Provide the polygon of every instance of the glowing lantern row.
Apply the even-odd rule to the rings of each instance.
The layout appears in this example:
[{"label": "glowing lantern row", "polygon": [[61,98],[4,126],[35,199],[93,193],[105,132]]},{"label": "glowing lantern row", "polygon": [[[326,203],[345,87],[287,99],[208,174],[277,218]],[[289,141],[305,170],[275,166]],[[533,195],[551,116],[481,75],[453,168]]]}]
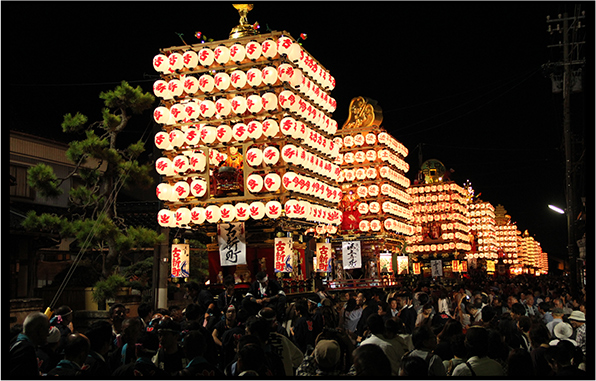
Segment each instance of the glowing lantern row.
[{"label": "glowing lantern row", "polygon": [[188,171],[197,172],[203,172],[206,167],[206,156],[201,152],[197,153],[193,153],[188,155],[178,155],[172,160],[166,157],[161,157],[156,160],[155,165],[156,171],[161,175],[170,176],[178,173],[182,174]]},{"label": "glowing lantern row", "polygon": [[407,219],[412,219],[412,214],[410,210],[392,202],[388,201],[383,202],[382,205],[375,201],[369,203],[363,202],[358,205],[358,210],[362,215],[371,214],[377,214],[381,211],[386,214],[390,214]]},{"label": "glowing lantern row", "polygon": [[325,183],[310,177],[292,172],[286,172],[282,178],[282,184],[286,190],[300,193],[312,196],[317,197],[329,202],[338,203],[341,199],[343,195],[339,188],[330,186]]},{"label": "glowing lantern row", "polygon": [[372,231],[375,232],[381,231],[382,228],[386,231],[393,231],[401,234],[410,235],[414,233],[414,228],[409,225],[389,218],[384,220],[382,223],[379,219],[367,220],[361,220],[359,224],[359,229],[364,232]]},{"label": "glowing lantern row", "polygon": [[247,177],[246,182],[246,186],[250,193],[258,193],[262,191],[274,192],[280,189],[282,181],[280,176],[276,173],[268,173],[267,175],[263,176],[260,174],[253,173]]},{"label": "glowing lantern row", "polygon": [[330,178],[335,178],[340,171],[340,167],[307,151],[300,147],[291,144],[287,144],[281,148],[281,156],[286,163],[298,165],[320,175]]}]

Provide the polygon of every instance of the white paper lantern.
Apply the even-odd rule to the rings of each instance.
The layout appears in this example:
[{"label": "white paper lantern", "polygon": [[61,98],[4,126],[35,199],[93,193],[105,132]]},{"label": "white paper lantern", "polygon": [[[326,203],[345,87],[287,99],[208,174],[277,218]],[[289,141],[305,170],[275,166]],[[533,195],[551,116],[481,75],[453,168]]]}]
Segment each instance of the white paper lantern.
[{"label": "white paper lantern", "polygon": [[213,126],[202,126],[200,130],[199,131],[200,136],[203,143],[208,145],[214,143],[217,136],[217,128]]},{"label": "white paper lantern", "polygon": [[380,205],[379,203],[375,201],[376,202],[371,202],[369,205],[369,209],[370,213],[376,214],[380,212]]},{"label": "white paper lantern", "polygon": [[260,96],[256,94],[252,94],[254,95],[250,95],[247,99],[247,110],[253,114],[256,114],[262,111],[263,108],[261,95]]},{"label": "white paper lantern", "polygon": [[372,197],[377,197],[379,193],[379,189],[378,185],[373,184],[368,187],[368,194]]},{"label": "white paper lantern", "polygon": [[182,69],[184,65],[184,62],[182,54],[178,53],[171,53],[168,57],[168,64],[169,62],[168,70],[171,74],[177,71]]},{"label": "white paper lantern", "polygon": [[252,174],[247,177],[246,184],[246,186],[251,193],[257,193],[261,191],[263,187],[263,183],[264,181],[262,176],[258,174]]},{"label": "white paper lantern", "polygon": [[236,123],[233,127],[232,131],[232,135],[235,140],[239,142],[245,141],[248,137],[248,130],[246,124],[242,123]]},{"label": "white paper lantern", "polygon": [[231,103],[227,98],[220,98],[215,102],[215,106],[216,114],[223,118],[227,117],[232,112],[232,108]]},{"label": "white paper lantern", "polygon": [[276,68],[271,66],[267,66],[261,70],[262,72],[262,82],[266,85],[275,85],[278,80],[278,74]]},{"label": "white paper lantern", "polygon": [[191,214],[191,222],[195,223],[196,224],[201,224],[205,222],[205,209],[201,207],[194,207],[190,210]]},{"label": "white paper lantern", "polygon": [[215,103],[209,99],[205,99],[200,103],[199,107],[200,109],[200,113],[202,117],[208,119],[212,118],[215,114],[216,110]]},{"label": "white paper lantern", "polygon": [[167,149],[170,145],[169,138],[169,134],[163,131],[160,131],[156,133],[154,140],[156,147],[163,150]]},{"label": "white paper lantern", "polygon": [[249,60],[256,61],[261,55],[262,51],[261,46],[258,42],[254,41],[250,41],[246,44],[245,48],[246,54],[246,58],[251,59]]},{"label": "white paper lantern", "polygon": [[308,201],[300,200],[294,210],[296,217],[301,218],[306,218],[311,212],[312,206]]},{"label": "white paper lantern", "polygon": [[367,203],[365,202],[363,202],[358,205],[358,209],[359,213],[363,215],[368,213],[369,211],[369,207]]},{"label": "white paper lantern", "polygon": [[223,91],[227,90],[230,86],[231,82],[230,77],[230,75],[225,72],[219,72],[214,75],[214,82],[215,86],[218,90]]},{"label": "white paper lantern", "polygon": [[295,180],[297,175],[293,172],[287,172],[283,175],[282,179],[282,183],[285,189],[291,191],[295,191],[296,189],[296,184]]},{"label": "white paper lantern", "polygon": [[233,87],[237,89],[241,89],[245,87],[247,82],[247,78],[245,72],[241,70],[234,70],[230,75],[230,81]]},{"label": "white paper lantern", "polygon": [[290,117],[285,117],[280,121],[280,125],[279,125],[281,132],[285,135],[289,135],[293,132],[296,127],[296,121],[294,118]]},{"label": "white paper lantern", "polygon": [[173,117],[176,123],[180,123],[181,122],[188,117],[187,113],[184,109],[184,104],[178,103],[175,104],[170,107],[170,113]]},{"label": "white paper lantern", "polygon": [[263,161],[263,152],[258,148],[254,147],[249,149],[246,153],[245,158],[247,163],[252,167],[257,167],[261,165]]},{"label": "white paper lantern", "polygon": [[249,139],[256,139],[260,138],[263,133],[262,128],[262,124],[257,119],[251,121],[247,124],[248,138]]},{"label": "white paper lantern", "polygon": [[245,221],[249,219],[250,217],[249,205],[246,203],[238,203],[235,205],[236,213],[236,219],[240,221]]},{"label": "white paper lantern", "polygon": [[281,155],[284,161],[287,163],[293,164],[295,161],[297,154],[297,149],[294,145],[288,144],[283,147],[281,151]]},{"label": "white paper lantern", "polygon": [[266,119],[262,124],[263,135],[267,137],[275,137],[279,132],[279,126],[276,120],[272,119]]},{"label": "white paper lantern", "polygon": [[293,42],[290,38],[285,36],[282,36],[278,38],[277,45],[277,50],[280,55],[286,55],[289,53]]},{"label": "white paper lantern", "polygon": [[279,105],[284,109],[290,109],[294,108],[298,106],[298,100],[295,94],[292,92],[288,90],[284,90],[279,94],[278,99]]},{"label": "white paper lantern", "polygon": [[156,195],[158,199],[163,201],[167,201],[170,199],[172,191],[172,186],[171,186],[167,183],[161,183],[157,185],[156,190]]},{"label": "white paper lantern", "polygon": [[172,96],[177,97],[181,96],[184,90],[183,83],[178,79],[173,79],[168,82],[168,90],[171,94]]},{"label": "white paper lantern", "polygon": [[375,219],[375,220],[370,221],[370,229],[373,231],[380,231],[382,226],[380,221]]},{"label": "white paper lantern", "polygon": [[247,109],[247,105],[246,98],[240,95],[238,95],[233,98],[231,102],[232,110],[232,112],[238,115],[239,115],[243,114],[246,110]]},{"label": "white paper lantern", "polygon": [[191,213],[190,209],[184,207],[178,209],[174,212],[174,216],[176,221],[176,226],[180,227],[184,227],[188,225],[191,221]]},{"label": "white paper lantern", "polygon": [[289,82],[291,78],[293,75],[294,69],[292,65],[286,63],[282,63],[284,64],[279,65],[277,69],[279,79],[283,82]]},{"label": "white paper lantern", "polygon": [[298,43],[294,42],[289,49],[287,56],[288,60],[291,62],[297,63],[300,59],[302,52],[303,54],[302,49]]},{"label": "white paper lantern", "polygon": [[267,191],[274,192],[278,190],[280,188],[281,184],[281,177],[276,173],[269,173],[264,177],[263,184],[264,182],[264,187]]},{"label": "white paper lantern", "polygon": [[261,96],[262,104],[263,108],[267,111],[277,111],[278,107],[278,100],[276,94],[271,92],[267,92]]},{"label": "white paper lantern", "polygon": [[299,202],[296,200],[287,200],[284,205],[284,209],[285,213],[288,218],[294,218],[299,217],[297,213],[296,212],[296,207],[299,206]]},{"label": "white paper lantern", "polygon": [[174,158],[172,162],[174,167],[177,172],[181,173],[185,173],[189,168],[189,162],[188,158],[184,155],[179,155]]},{"label": "white paper lantern", "polygon": [[169,64],[168,57],[163,54],[159,54],[153,57],[153,66],[156,71],[161,73],[165,73],[168,72]]},{"label": "white paper lantern", "polygon": [[187,50],[183,55],[183,65],[188,68],[191,69],[195,68],[197,66],[199,62],[199,58],[197,54],[194,50]]},{"label": "white paper lantern", "polygon": [[274,165],[278,162],[280,157],[280,153],[277,147],[273,146],[267,146],[263,151],[263,160],[265,164],[270,165]]},{"label": "white paper lantern", "polygon": [[179,199],[182,199],[188,197],[190,193],[190,185],[185,181],[179,181],[173,185],[173,192],[175,196]]},{"label": "white paper lantern", "polygon": [[265,214],[270,218],[274,219],[280,217],[283,209],[281,204],[279,201],[273,200],[268,202],[265,205]]},{"label": "white paper lantern", "polygon": [[175,221],[174,212],[167,209],[163,209],[158,212],[157,219],[160,226],[165,227],[175,227]]},{"label": "white paper lantern", "polygon": [[233,133],[232,129],[229,125],[222,124],[217,127],[217,137],[218,141],[222,143],[226,143],[230,141],[232,137]]},{"label": "white paper lantern", "polygon": [[210,205],[205,208],[205,211],[206,221],[210,223],[216,223],[220,221],[221,215],[220,208],[216,205]]},{"label": "white paper lantern", "polygon": [[357,180],[364,180],[366,177],[366,172],[364,168],[357,168],[355,172],[355,176]]},{"label": "white paper lantern", "polygon": [[209,150],[209,161],[210,165],[214,165],[216,166],[220,165],[221,162],[226,160],[227,156],[227,154],[211,149],[213,150]]},{"label": "white paper lantern", "polygon": [[201,49],[197,52],[199,63],[206,68],[213,64],[215,58],[215,54],[214,53],[210,48],[205,47]]},{"label": "white paper lantern", "polygon": [[262,202],[258,201],[254,202],[253,202],[249,205],[249,209],[250,217],[256,220],[261,219],[264,217],[265,213],[265,206]]},{"label": "white paper lantern", "polygon": [[194,153],[193,153],[188,156],[189,160],[189,165],[192,170],[196,172],[203,172],[206,166],[206,157],[202,152]]},{"label": "white paper lantern", "polygon": [[153,113],[154,119],[157,123],[162,124],[166,124],[166,123],[170,117],[170,112],[168,108],[163,106],[160,106],[155,109]]},{"label": "white paper lantern", "polygon": [[254,88],[260,86],[262,83],[262,73],[260,69],[256,68],[250,68],[246,73],[246,81],[248,85]]},{"label": "white paper lantern", "polygon": [[184,111],[186,114],[188,119],[193,120],[197,120],[200,116],[200,105],[194,100],[184,104]]},{"label": "white paper lantern", "polygon": [[365,186],[359,186],[357,189],[357,193],[359,197],[364,198],[366,198],[368,194],[368,188]]},{"label": "white paper lantern", "polygon": [[174,129],[169,133],[169,140],[172,147],[181,147],[185,142],[186,135],[180,130]]},{"label": "white paper lantern", "polygon": [[[182,85],[183,89],[187,94],[192,95],[196,93],[199,89],[199,82],[197,78],[193,76],[189,75],[186,75],[182,81]],[[170,92],[170,98],[165,99],[169,99],[173,96]]]},{"label": "white paper lantern", "polygon": [[222,204],[220,208],[221,220],[224,222],[229,222],[233,221],[236,217],[236,209],[234,205],[230,204]]},{"label": "white paper lantern", "polygon": [[214,50],[214,57],[216,62],[222,65],[227,63],[230,59],[230,52],[229,50],[226,46],[222,45],[218,45]]},{"label": "white paper lantern", "polygon": [[240,43],[236,43],[230,47],[230,59],[235,62],[238,63],[244,60],[246,55],[246,51],[244,46]]},{"label": "white paper lantern", "polygon": [[215,81],[213,77],[208,74],[204,74],[199,77],[198,81],[199,85],[199,90],[203,92],[204,93],[211,93],[213,90],[215,86]]},{"label": "white paper lantern", "polygon": [[172,97],[170,95],[168,98],[169,91],[167,86],[167,82],[163,80],[157,80],[153,85],[153,91],[155,96],[158,97],[168,99]]},{"label": "white paper lantern", "polygon": [[166,157],[161,157],[156,160],[155,165],[156,171],[161,175],[169,175],[172,171],[172,164],[171,160]]},{"label": "white paper lantern", "polygon": [[262,54],[265,58],[272,59],[276,57],[277,53],[277,42],[271,39],[266,39],[265,41],[261,43],[261,48]]}]

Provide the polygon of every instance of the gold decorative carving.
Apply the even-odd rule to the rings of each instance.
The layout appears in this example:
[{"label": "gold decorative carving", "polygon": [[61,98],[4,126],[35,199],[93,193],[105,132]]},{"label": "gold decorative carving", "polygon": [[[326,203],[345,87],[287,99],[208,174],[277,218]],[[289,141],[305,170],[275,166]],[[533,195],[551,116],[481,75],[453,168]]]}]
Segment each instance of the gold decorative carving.
[{"label": "gold decorative carving", "polygon": [[352,99],[349,110],[349,115],[347,120],[342,127],[348,129],[352,128],[369,127],[375,125],[380,126],[383,118],[380,106],[378,106],[376,101],[362,97],[357,97]]}]

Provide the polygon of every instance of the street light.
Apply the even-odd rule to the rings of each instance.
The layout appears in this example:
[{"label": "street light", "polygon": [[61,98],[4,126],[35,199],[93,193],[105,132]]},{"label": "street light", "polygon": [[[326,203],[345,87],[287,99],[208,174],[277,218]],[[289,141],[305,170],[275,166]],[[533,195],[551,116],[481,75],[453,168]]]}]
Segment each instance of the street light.
[{"label": "street light", "polygon": [[548,207],[552,210],[560,214],[565,214],[565,210],[553,205],[549,204]]}]

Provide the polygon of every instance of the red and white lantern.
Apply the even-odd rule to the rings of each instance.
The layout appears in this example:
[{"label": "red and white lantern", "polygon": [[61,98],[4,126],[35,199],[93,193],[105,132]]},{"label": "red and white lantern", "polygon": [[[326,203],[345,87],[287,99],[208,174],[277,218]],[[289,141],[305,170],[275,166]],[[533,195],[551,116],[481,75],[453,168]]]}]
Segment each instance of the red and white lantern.
[{"label": "red and white lantern", "polygon": [[246,124],[242,123],[236,123],[233,127],[232,131],[232,135],[235,140],[239,142],[245,141],[248,137],[248,130]]},{"label": "red and white lantern", "polygon": [[280,129],[278,124],[276,120],[272,119],[266,119],[262,124],[263,135],[266,137],[274,137],[279,134]]},{"label": "red and white lantern", "polygon": [[252,94],[254,95],[250,95],[247,99],[247,110],[253,114],[256,114],[262,111],[263,107],[262,100],[261,96],[260,96],[256,94]]},{"label": "red and white lantern", "polygon": [[273,200],[268,202],[265,205],[265,214],[270,218],[274,219],[280,217],[283,209],[281,204],[279,201]]},{"label": "red and white lantern", "polygon": [[175,227],[176,225],[175,217],[174,216],[174,212],[167,209],[163,209],[158,212],[157,219],[160,226],[165,227]]},{"label": "red and white lantern", "polygon": [[178,53],[171,53],[168,57],[168,61],[169,65],[168,68],[168,72],[173,73],[177,71],[182,69],[184,65],[184,62],[182,54]]},{"label": "red and white lantern", "polygon": [[172,193],[172,186],[167,183],[161,183],[157,185],[156,190],[156,195],[159,200],[165,201],[169,201],[170,198]]},{"label": "red and white lantern", "polygon": [[281,184],[281,177],[276,173],[269,173],[264,177],[264,181],[263,179],[265,189],[270,192],[274,192],[278,190],[280,188]]},{"label": "red and white lantern", "polygon": [[277,50],[280,55],[287,55],[290,51],[290,49],[293,43],[291,39],[290,38],[285,36],[281,36],[277,41]]},{"label": "red and white lantern", "polygon": [[230,86],[231,82],[230,75],[225,72],[219,72],[215,74],[214,79],[214,83],[216,88],[220,91],[226,91]]},{"label": "red and white lantern", "polygon": [[277,51],[277,42],[272,40],[273,39],[266,39],[263,43],[262,41],[261,47],[262,55],[266,58],[271,59],[275,58],[278,52]]},{"label": "red and white lantern", "polygon": [[233,221],[236,217],[236,209],[234,205],[230,204],[223,204],[220,208],[221,220],[224,222],[229,222]]},{"label": "red and white lantern", "polygon": [[200,136],[203,143],[209,145],[215,142],[217,135],[217,131],[216,127],[212,126],[202,126],[200,130],[199,131]]},{"label": "red and white lantern", "polygon": [[263,160],[265,164],[270,165],[274,165],[278,162],[280,157],[280,153],[277,147],[273,146],[267,146],[263,151]]},{"label": "red and white lantern", "polygon": [[249,209],[250,217],[256,220],[262,219],[264,217],[265,213],[265,205],[261,202],[259,201],[255,201],[257,202],[253,202],[249,205]]},{"label": "red and white lantern", "polygon": [[157,80],[153,85],[153,91],[155,96],[158,97],[166,99],[171,99],[172,97],[170,93],[169,92],[167,82],[163,80]]},{"label": "red and white lantern", "polygon": [[278,74],[276,68],[271,66],[268,66],[262,69],[262,82],[266,85],[275,85],[278,80]]},{"label": "red and white lantern", "polygon": [[179,199],[183,199],[189,196],[190,192],[190,185],[185,181],[179,181],[173,185],[173,194]]},{"label": "red and white lantern", "polygon": [[160,131],[155,135],[154,142],[157,148],[164,150],[170,148],[169,135],[168,133],[163,131]]},{"label": "red and white lantern", "polygon": [[262,176],[258,174],[252,174],[247,177],[246,184],[246,186],[251,193],[257,193],[261,191],[263,187],[263,183],[264,181]]},{"label": "red and white lantern", "polygon": [[193,120],[197,120],[200,116],[200,107],[199,103],[195,100],[193,100],[189,102],[184,104],[184,111],[186,114],[188,119]]},{"label": "red and white lantern", "polygon": [[233,114],[239,115],[243,114],[246,110],[247,109],[247,105],[246,98],[240,95],[238,95],[233,98],[231,102],[232,110]]},{"label": "red and white lantern", "polygon": [[222,45],[218,45],[214,50],[214,57],[216,62],[222,65],[227,63],[230,59],[230,52],[229,50],[226,46]]},{"label": "red and white lantern", "polygon": [[228,116],[232,112],[232,108],[231,103],[227,98],[220,98],[215,102],[215,106],[216,114],[220,117],[224,118]]},{"label": "red and white lantern", "polygon": [[293,181],[297,178],[297,174],[293,172],[287,172],[283,175],[282,179],[282,183],[285,189],[289,191],[296,191],[297,186],[296,181]]},{"label": "red and white lantern", "polygon": [[380,231],[382,226],[380,221],[375,219],[370,222],[370,229],[373,231]]},{"label": "red and white lantern", "polygon": [[215,205],[210,205],[205,208],[205,211],[206,221],[210,223],[218,223],[221,217],[221,214],[219,206]]},{"label": "red and white lantern", "polygon": [[197,52],[199,62],[202,66],[206,68],[212,65],[214,61],[215,57],[215,55],[213,51],[209,48],[206,47],[201,49]]},{"label": "red and white lantern", "polygon": [[260,69],[256,68],[250,68],[246,73],[246,80],[248,85],[254,88],[260,86],[262,83],[262,73]]},{"label": "red and white lantern", "polygon": [[195,224],[201,224],[205,222],[205,209],[201,207],[194,207],[190,210],[191,216],[191,221]]},{"label": "red and white lantern", "polygon": [[199,62],[199,58],[197,54],[194,50],[187,50],[183,55],[183,64],[186,68],[191,69],[195,68],[197,66]]},{"label": "red and white lantern", "polygon": [[240,221],[245,221],[249,219],[250,218],[249,205],[246,203],[238,203],[235,205],[236,213],[236,219]]},{"label": "red and white lantern", "polygon": [[379,213],[381,208],[379,203],[375,201],[376,202],[371,202],[369,205],[369,209],[370,213],[377,214]]},{"label": "red and white lantern", "polygon": [[181,174],[186,172],[189,168],[189,162],[188,158],[184,155],[179,155],[174,158],[172,162],[175,170],[176,171]]},{"label": "red and white lantern", "polygon": [[296,213],[296,209],[299,205],[299,202],[296,200],[288,200],[284,205],[284,210],[287,217],[292,218],[296,218],[300,216]]},{"label": "red and white lantern", "polygon": [[155,109],[153,113],[154,119],[157,123],[162,124],[166,124],[168,121],[170,117],[170,112],[168,108],[163,106],[160,106]]},{"label": "red and white lantern", "polygon": [[185,142],[186,135],[180,130],[176,129],[173,129],[169,134],[169,140],[172,147],[181,147]]},{"label": "red and white lantern", "polygon": [[232,129],[229,125],[222,124],[217,127],[216,136],[217,134],[217,140],[222,143],[226,143],[232,140],[233,133]]},{"label": "red and white lantern", "polygon": [[368,187],[368,194],[372,197],[377,197],[379,193],[379,188],[377,185],[373,184]]},{"label": "red and white lantern", "polygon": [[277,111],[278,107],[278,100],[276,94],[271,92],[267,92],[261,96],[262,104],[263,108],[267,111]]},{"label": "red and white lantern", "polygon": [[261,46],[258,42],[254,41],[251,41],[246,44],[245,50],[246,52],[246,58],[251,59],[249,60],[255,61],[259,58],[260,58],[262,51]]},{"label": "red and white lantern", "polygon": [[251,139],[256,139],[260,138],[263,133],[261,121],[260,123],[258,120],[253,120],[247,124],[248,138]]},{"label": "red and white lantern", "polygon": [[[192,95],[196,93],[199,89],[199,82],[197,78],[193,76],[189,75],[186,75],[182,80],[183,91],[190,95]],[[170,99],[174,96],[170,93],[169,98],[164,98],[166,99]]]},{"label": "red and white lantern", "polygon": [[188,116],[185,110],[184,111],[185,105],[180,103],[175,103],[177,104],[172,105],[170,109],[170,113],[176,123],[179,123],[188,118]]},{"label": "red and white lantern", "polygon": [[213,77],[208,74],[204,74],[199,77],[198,81],[199,85],[199,90],[207,94],[212,92],[215,86],[215,81]]},{"label": "red and white lantern", "polygon": [[230,75],[230,81],[233,87],[237,89],[241,89],[245,87],[247,82],[247,78],[245,72],[241,70],[234,70]]},{"label": "red and white lantern", "polygon": [[153,66],[156,71],[161,73],[165,73],[168,72],[169,65],[169,61],[167,57],[163,54],[159,54],[153,57]]},{"label": "red and white lantern", "polygon": [[235,43],[230,47],[229,51],[230,55],[230,59],[235,62],[238,63],[244,60],[246,56],[246,51],[245,47],[241,44],[239,43]]},{"label": "red and white lantern", "polygon": [[247,164],[248,164],[252,167],[257,167],[261,165],[263,161],[263,155],[262,151],[258,148],[254,147],[249,149],[246,153],[245,157]]},{"label": "red and white lantern", "polygon": [[209,99],[205,99],[200,103],[199,107],[201,116],[206,119],[208,119],[212,118],[215,114],[216,110],[215,103]]},{"label": "red and white lantern", "polygon": [[201,151],[198,151],[200,152],[190,154],[188,157],[189,159],[189,165],[192,170],[196,172],[203,172],[206,166],[206,158],[205,154]]},{"label": "red and white lantern", "polygon": [[160,175],[164,175],[168,176],[172,174],[173,174],[173,166],[171,160],[166,157],[161,157],[156,160],[155,165],[156,170]]},{"label": "red and white lantern", "polygon": [[186,227],[191,221],[191,211],[187,208],[183,207],[178,209],[174,212],[174,216],[176,221],[176,226],[181,227]]}]

